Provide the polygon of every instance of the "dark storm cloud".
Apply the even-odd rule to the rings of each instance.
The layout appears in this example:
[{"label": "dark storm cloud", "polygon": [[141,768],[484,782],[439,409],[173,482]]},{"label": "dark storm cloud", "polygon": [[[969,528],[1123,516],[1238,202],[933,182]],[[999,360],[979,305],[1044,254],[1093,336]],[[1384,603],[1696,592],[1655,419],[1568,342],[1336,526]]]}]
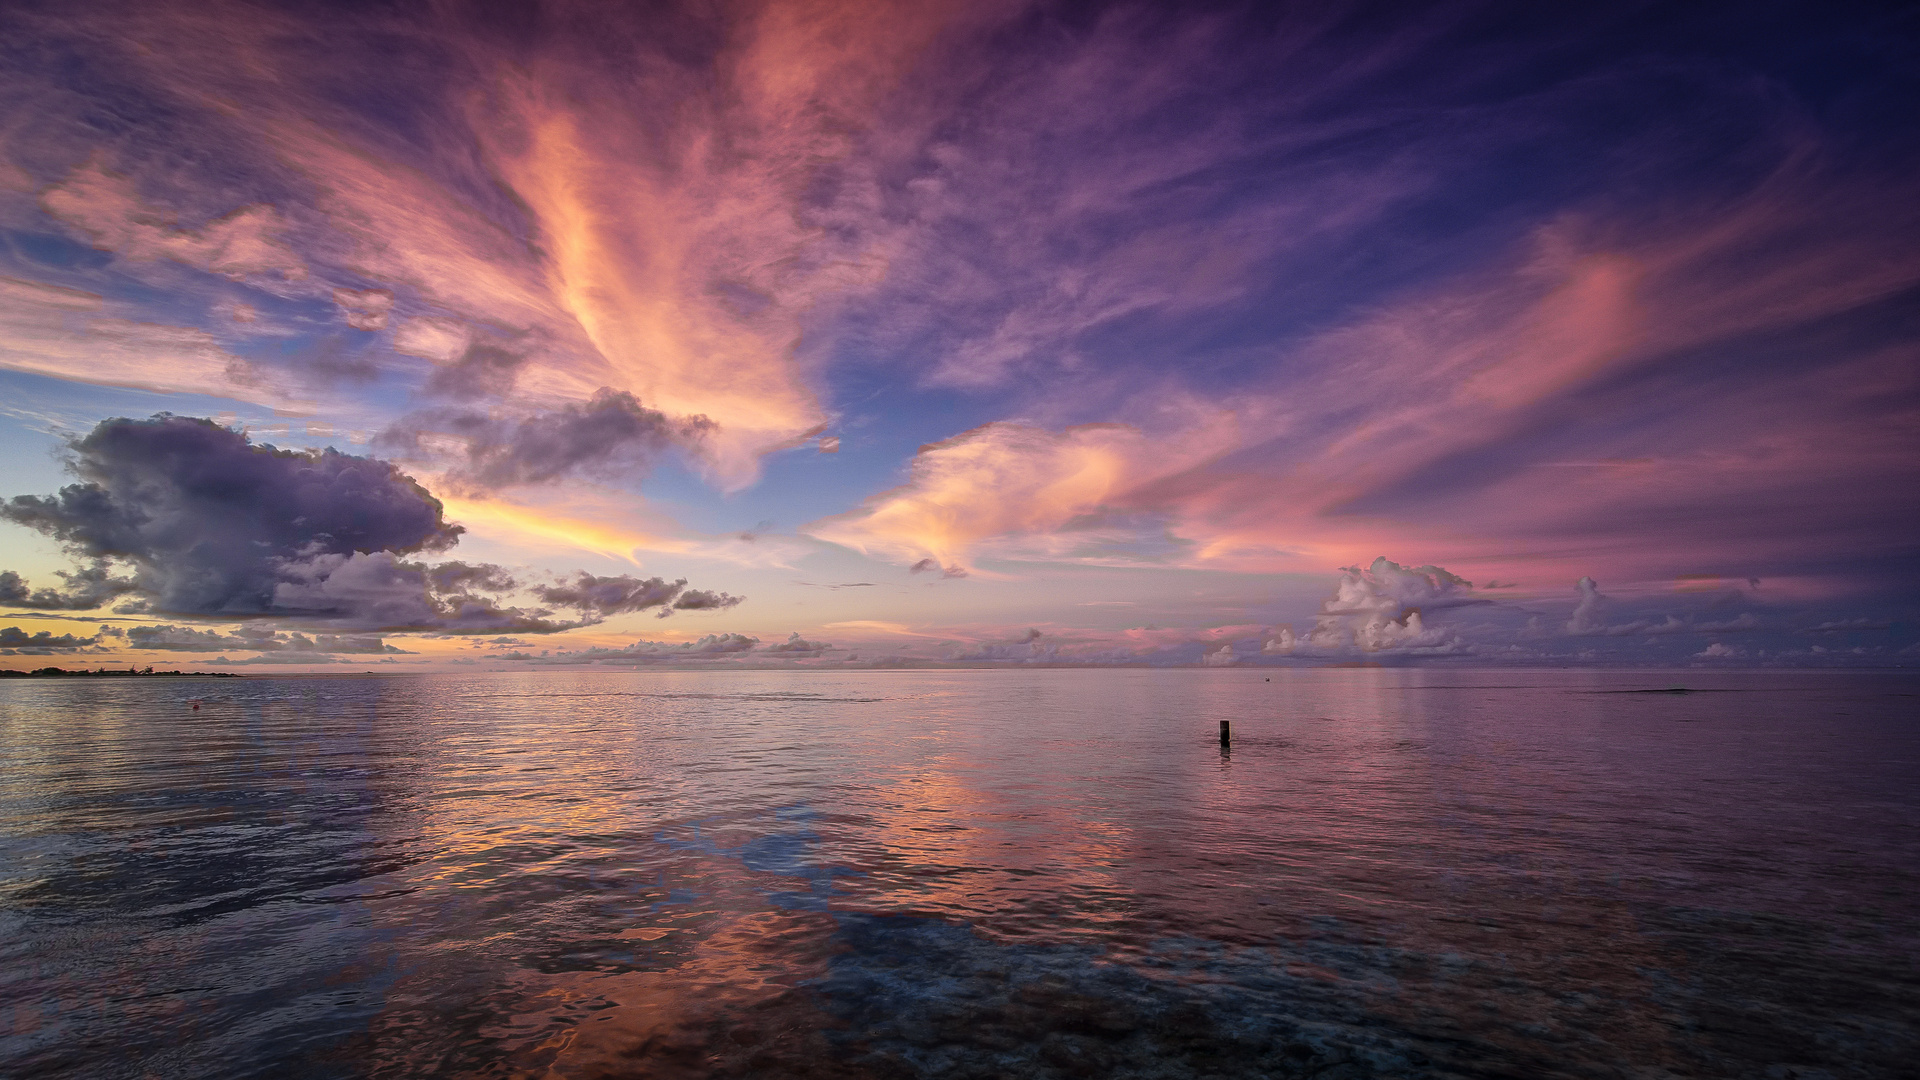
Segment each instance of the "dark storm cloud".
[{"label": "dark storm cloud", "polygon": [[[72,469],[82,480],[49,497],[20,496],[0,506],[0,516],[55,538],[91,566],[66,573],[67,590],[32,589],[16,572],[0,572],[0,603],[18,607],[87,608],[133,593],[119,610],[208,618],[270,616],[298,618],[339,630],[469,633],[546,633],[600,621],[608,615],[657,607],[667,611],[732,606],[738,598],[686,588],[686,581],[578,576],[566,585],[534,590],[546,603],[575,608],[581,618],[557,621],[548,610],[507,606],[502,597],[520,587],[509,572],[500,566],[454,561],[433,565],[407,557],[452,547],[464,530],[445,520],[443,506],[424,487],[385,461],[327,450],[299,452],[252,445],[244,435],[203,420],[161,414],[149,420],[112,419],[73,443]],[[200,637],[149,635],[150,647],[186,647],[196,642],[220,649],[293,647],[290,640],[249,634]],[[131,567],[132,577],[115,578],[108,569],[115,560]],[[356,651],[350,640],[337,637],[330,651]]]},{"label": "dark storm cloud", "polygon": [[477,412],[434,410],[416,414],[381,436],[383,444],[419,452],[423,433],[449,434],[465,442],[464,461],[453,473],[460,481],[485,489],[549,481],[572,474],[646,473],[656,456],[674,446],[693,446],[716,427],[704,416],[676,420],[644,405],[633,394],[602,387],[585,405],[573,404],[511,420]]},{"label": "dark storm cloud", "polygon": [[275,609],[275,594],[293,563],[377,551],[404,553],[442,550],[456,542],[462,528],[445,521],[441,504],[416,482],[385,462],[333,451],[301,452],[251,445],[245,436],[205,420],[161,414],[149,420],[112,419],[73,443],[73,470],[82,480],[49,497],[19,496],[0,506],[0,516],[53,537],[80,558],[130,562],[139,588],[157,611],[202,614],[261,614]]}]

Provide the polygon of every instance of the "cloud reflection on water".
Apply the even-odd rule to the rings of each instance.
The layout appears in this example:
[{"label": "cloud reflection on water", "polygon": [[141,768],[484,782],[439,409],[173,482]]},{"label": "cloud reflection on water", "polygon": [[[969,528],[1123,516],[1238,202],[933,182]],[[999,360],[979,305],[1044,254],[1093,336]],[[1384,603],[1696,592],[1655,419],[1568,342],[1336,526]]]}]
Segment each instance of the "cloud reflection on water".
[{"label": "cloud reflection on water", "polygon": [[[549,673],[468,678],[262,679],[206,685],[39,684],[7,687],[0,718],[11,773],[0,785],[9,876],[6,999],[26,1021],[7,1051],[10,1067],[86,1070],[133,1045],[158,1075],[237,1076],[298,1067],[377,1076],[440,1072],[569,1075],[934,1075],[1268,1069],[1322,1075],[1556,1073],[1576,1059],[1683,1072],[1736,1070],[1753,1061],[1864,1062],[1915,1039],[1914,1017],[1891,997],[1863,1006],[1859,988],[1899,977],[1900,949],[1855,950],[1893,924],[1857,906],[1871,889],[1896,897],[1913,877],[1898,820],[1902,735],[1869,719],[1881,682],[1832,680],[1755,695],[1612,694],[1629,676],[1345,670],[1250,678],[1232,672],[966,672],[875,675]],[[1812,709],[1851,736],[1815,751],[1793,722]],[[1238,735],[1227,766],[1212,736],[1222,715]]]}]

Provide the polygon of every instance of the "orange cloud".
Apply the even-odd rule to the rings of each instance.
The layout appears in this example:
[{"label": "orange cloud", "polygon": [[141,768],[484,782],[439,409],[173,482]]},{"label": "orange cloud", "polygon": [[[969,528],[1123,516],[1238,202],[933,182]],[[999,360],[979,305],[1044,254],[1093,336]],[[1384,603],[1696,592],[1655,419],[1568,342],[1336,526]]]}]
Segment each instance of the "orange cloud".
[{"label": "orange cloud", "polygon": [[869,253],[836,250],[805,217],[806,188],[823,162],[844,156],[879,101],[928,42],[967,8],[961,5],[876,3],[766,4],[749,11],[719,55],[719,92],[696,89],[697,79],[662,62],[642,64],[635,75],[673,119],[635,113],[627,95],[606,92],[627,73],[592,68],[573,56],[544,56],[491,98],[474,122],[499,171],[535,218],[545,257],[540,271],[551,298],[589,340],[598,363],[594,377],[669,413],[707,416],[720,426],[707,448],[714,477],[727,489],[742,487],[756,476],[758,456],[817,434],[826,417],[794,356],[801,318],[821,296],[874,277],[878,270]]},{"label": "orange cloud", "polygon": [[[1097,562],[1132,525],[1122,522],[1103,537],[1099,512],[1147,511],[1184,548],[1163,561],[1246,569],[1315,571],[1360,557],[1343,533],[1378,537],[1379,525],[1322,521],[1342,503],[1452,453],[1501,435],[1527,407],[1595,375],[1631,353],[1643,334],[1635,290],[1641,274],[1634,260],[1612,254],[1563,254],[1550,252],[1495,289],[1418,301],[1323,336],[1300,350],[1314,377],[1237,396],[1234,414],[1193,408],[1183,428],[1156,437],[1124,424],[1089,425],[1053,432],[1020,423],[995,423],[920,450],[908,485],[875,497],[859,510],[810,526],[811,535],[886,558],[963,566],[983,546],[1028,557]],[[1247,465],[1229,470],[1219,460],[1233,451],[1257,449]],[[1349,427],[1336,420],[1351,414],[1363,418]]]},{"label": "orange cloud", "polygon": [[1116,424],[1085,425],[1056,432],[1017,422],[996,422],[920,449],[907,484],[869,499],[860,509],[807,526],[807,534],[870,554],[909,563],[927,559],[942,567],[966,569],[973,549],[990,538],[1046,535],[1127,495],[1143,483],[1194,466],[1233,444],[1235,424],[1228,414],[1215,414],[1192,430],[1157,440],[1138,428]]},{"label": "orange cloud", "polygon": [[[1606,229],[1569,220],[1541,229],[1505,268],[1478,271],[1369,313],[1284,351],[1280,377],[1235,392],[1231,430],[1194,419],[1172,440],[1109,424],[1050,431],[1018,423],[992,424],[920,451],[908,484],[808,530],[815,536],[889,559],[966,565],[975,552],[1096,563],[1128,532],[1159,531],[1162,563],[1235,570],[1312,572],[1401,550],[1476,574],[1559,586],[1600,566],[1614,581],[1665,577],[1741,551],[1776,563],[1804,541],[1768,533],[1757,521],[1724,529],[1740,506],[1767,506],[1768,492],[1824,474],[1843,491],[1850,475],[1897,472],[1899,420],[1865,427],[1844,420],[1900,398],[1900,358],[1880,354],[1796,380],[1789,395],[1777,379],[1688,404],[1696,423],[1660,429],[1658,458],[1644,435],[1616,427],[1591,461],[1554,458],[1541,426],[1578,422],[1578,396],[1615,379],[1655,372],[1663,356],[1882,298],[1920,279],[1920,266],[1895,256],[1858,218],[1865,199],[1797,207],[1771,186],[1742,203],[1667,228]],[[1818,221],[1829,222],[1831,241],[1805,260],[1772,258],[1745,270],[1737,253],[1775,246],[1786,251]],[[1702,540],[1693,548],[1645,536],[1637,520],[1686,520]],[[1879,504],[1808,491],[1803,501],[1815,518]],[[1515,456],[1471,467],[1458,462],[1503,445]],[[1462,483],[1459,469],[1498,470]],[[1685,511],[1724,502],[1721,514]]]},{"label": "orange cloud", "polygon": [[[341,273],[394,290],[399,351],[450,361],[472,325],[511,334],[528,355],[515,390],[544,408],[611,386],[675,416],[708,416],[720,429],[700,449],[711,478],[730,491],[754,480],[760,455],[816,435],[827,418],[795,353],[802,318],[820,297],[874,277],[880,268],[871,252],[843,248],[807,215],[808,186],[824,163],[838,159],[929,44],[957,22],[981,17],[980,5],[875,3],[759,4],[687,17],[710,20],[707,63],[689,64],[659,41],[614,22],[608,32],[635,35],[620,44],[564,33],[505,45],[478,33],[448,36],[449,82],[432,88],[448,107],[424,123],[404,159],[318,91],[327,78],[349,77],[351,61],[324,61],[303,47],[309,29],[293,18],[236,6],[144,10],[115,25],[105,42],[140,41],[122,57],[174,100],[208,109],[252,147],[265,147],[313,193],[327,230],[307,228],[302,247],[319,275]],[[250,207],[195,234],[172,229],[138,204],[130,186],[91,165],[46,195],[47,206],[107,247],[135,258],[168,257],[225,273],[296,269],[270,208]]]}]

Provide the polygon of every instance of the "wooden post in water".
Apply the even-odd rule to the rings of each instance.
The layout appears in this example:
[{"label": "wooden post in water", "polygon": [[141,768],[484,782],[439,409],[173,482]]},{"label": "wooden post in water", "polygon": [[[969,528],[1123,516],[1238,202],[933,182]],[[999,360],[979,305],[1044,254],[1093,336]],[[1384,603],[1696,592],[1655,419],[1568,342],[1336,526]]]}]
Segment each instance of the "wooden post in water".
[{"label": "wooden post in water", "polygon": [[1224,719],[1219,722],[1220,726],[1219,731],[1219,740],[1222,747],[1226,747],[1230,745],[1230,722]]}]

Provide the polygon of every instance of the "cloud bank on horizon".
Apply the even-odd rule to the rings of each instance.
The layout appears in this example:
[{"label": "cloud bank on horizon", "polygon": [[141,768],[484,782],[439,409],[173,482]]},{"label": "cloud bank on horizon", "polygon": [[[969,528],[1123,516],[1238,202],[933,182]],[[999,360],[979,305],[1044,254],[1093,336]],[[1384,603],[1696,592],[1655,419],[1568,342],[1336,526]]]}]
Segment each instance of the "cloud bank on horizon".
[{"label": "cloud bank on horizon", "polygon": [[632,9],[571,2],[394,9],[269,3],[17,4],[0,16],[8,126],[0,135],[0,438],[17,463],[0,495],[0,603],[21,616],[0,652],[121,658],[199,652],[280,664],[466,655],[533,664],[1162,663],[1222,665],[1352,662],[1914,663],[1920,632],[1920,126],[1910,116],[1918,27],[1883,5],[1629,5],[1587,12],[1493,2],[1255,6],[736,2]]}]

